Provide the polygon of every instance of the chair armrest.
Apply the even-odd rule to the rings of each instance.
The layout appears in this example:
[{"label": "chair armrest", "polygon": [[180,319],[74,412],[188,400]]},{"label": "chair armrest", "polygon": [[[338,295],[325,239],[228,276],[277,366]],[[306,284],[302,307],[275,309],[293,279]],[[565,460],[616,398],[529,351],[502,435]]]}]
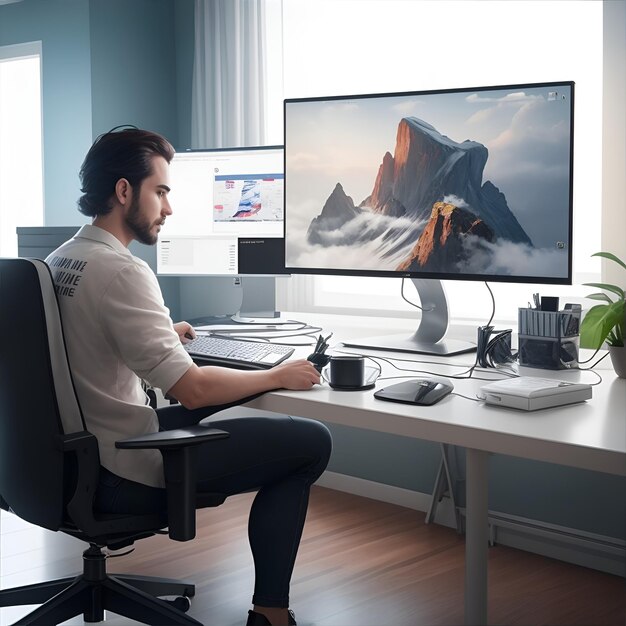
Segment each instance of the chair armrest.
[{"label": "chair armrest", "polygon": [[116,441],[115,446],[120,449],[158,449],[162,451],[195,446],[213,440],[221,439],[229,437],[229,433],[225,431],[213,428],[207,425],[198,424],[193,426],[143,435],[127,439]]},{"label": "chair armrest", "polygon": [[186,541],[195,537],[196,526],[197,448],[200,444],[230,437],[229,432],[198,424],[188,427],[148,434],[115,442],[116,448],[125,449],[159,449],[163,457],[164,473],[167,497],[168,521],[168,533],[171,540]]}]

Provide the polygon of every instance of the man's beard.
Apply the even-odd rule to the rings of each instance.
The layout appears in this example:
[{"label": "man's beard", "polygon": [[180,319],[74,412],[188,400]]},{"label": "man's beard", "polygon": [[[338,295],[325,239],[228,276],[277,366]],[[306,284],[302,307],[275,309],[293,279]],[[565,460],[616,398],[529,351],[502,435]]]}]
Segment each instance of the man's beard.
[{"label": "man's beard", "polygon": [[153,245],[157,243],[158,238],[158,234],[152,234],[151,230],[155,223],[147,223],[141,214],[139,198],[134,196],[131,202],[128,214],[126,218],[126,223],[133,233],[137,241],[146,245]]}]

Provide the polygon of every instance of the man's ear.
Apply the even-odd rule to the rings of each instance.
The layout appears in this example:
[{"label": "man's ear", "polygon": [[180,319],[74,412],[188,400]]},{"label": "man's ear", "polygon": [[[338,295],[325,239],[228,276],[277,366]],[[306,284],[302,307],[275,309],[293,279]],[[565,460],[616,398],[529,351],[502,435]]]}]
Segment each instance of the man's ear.
[{"label": "man's ear", "polygon": [[117,181],[115,188],[115,193],[117,201],[123,206],[127,206],[125,205],[132,200],[132,187],[127,179],[122,178]]}]

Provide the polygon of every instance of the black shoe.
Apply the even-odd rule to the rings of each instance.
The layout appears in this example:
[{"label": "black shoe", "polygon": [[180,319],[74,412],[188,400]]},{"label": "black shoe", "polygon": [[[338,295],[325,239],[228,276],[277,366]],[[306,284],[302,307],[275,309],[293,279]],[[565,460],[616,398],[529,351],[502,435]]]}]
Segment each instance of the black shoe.
[{"label": "black shoe", "polygon": [[[249,610],[248,614],[248,618],[246,626],[271,626],[270,621],[263,614],[250,610]],[[292,610],[289,610],[288,625],[291,626],[298,626],[295,620],[295,616]]]}]

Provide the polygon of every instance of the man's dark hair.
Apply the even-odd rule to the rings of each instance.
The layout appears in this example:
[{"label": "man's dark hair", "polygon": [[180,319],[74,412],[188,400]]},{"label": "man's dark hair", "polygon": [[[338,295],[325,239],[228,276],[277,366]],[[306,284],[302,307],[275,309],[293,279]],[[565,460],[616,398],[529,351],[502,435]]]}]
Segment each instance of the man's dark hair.
[{"label": "man's dark hair", "polygon": [[109,213],[112,209],[111,201],[118,180],[125,178],[133,188],[139,189],[143,180],[152,174],[152,157],[161,156],[169,163],[173,158],[175,151],[171,144],[162,136],[154,132],[126,126],[116,128],[99,136],[91,147],[84,160],[79,173],[82,195],[78,201],[80,213],[93,217]]}]

